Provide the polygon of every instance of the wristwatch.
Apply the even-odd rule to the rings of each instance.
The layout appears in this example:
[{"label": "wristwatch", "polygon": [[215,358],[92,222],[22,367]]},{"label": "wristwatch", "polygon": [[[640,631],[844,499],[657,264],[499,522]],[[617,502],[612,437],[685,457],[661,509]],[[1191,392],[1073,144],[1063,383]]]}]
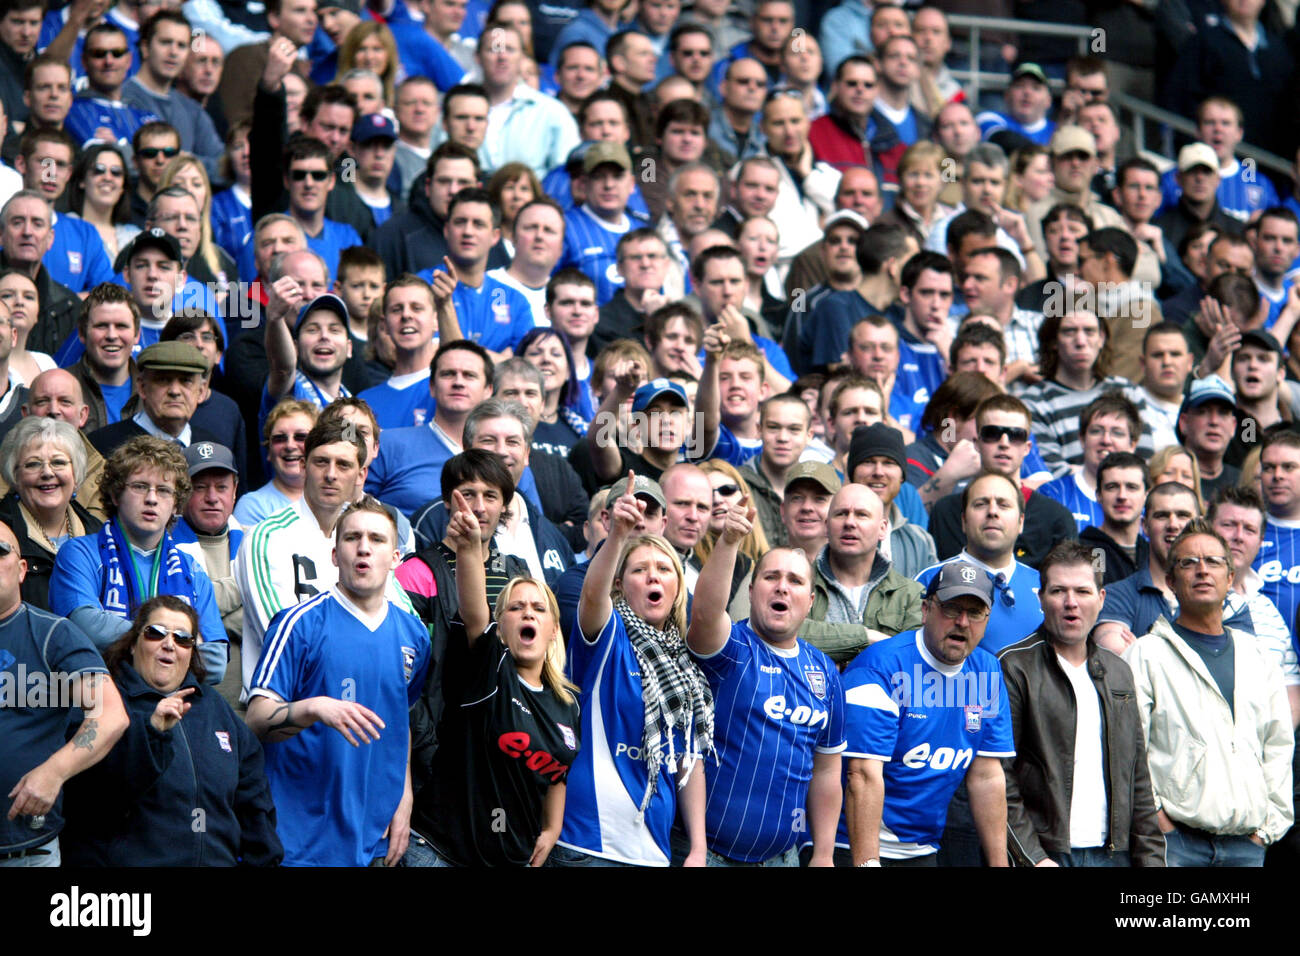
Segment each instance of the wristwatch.
[{"label": "wristwatch", "polygon": [[879,859],[870,859],[858,865],[860,867],[874,867],[878,868],[882,866]]}]

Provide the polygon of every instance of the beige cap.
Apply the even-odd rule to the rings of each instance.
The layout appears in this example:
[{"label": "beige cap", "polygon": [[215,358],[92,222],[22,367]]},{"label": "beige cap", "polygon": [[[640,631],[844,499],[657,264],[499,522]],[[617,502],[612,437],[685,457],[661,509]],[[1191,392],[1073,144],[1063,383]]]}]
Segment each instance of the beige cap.
[{"label": "beige cap", "polygon": [[1184,172],[1199,166],[1207,167],[1217,173],[1220,165],[1217,155],[1209,145],[1199,142],[1195,142],[1182,147],[1178,154],[1177,165],[1178,172]]},{"label": "beige cap", "polygon": [[825,463],[813,461],[800,461],[789,467],[786,472],[785,485],[787,489],[793,482],[801,480],[810,480],[821,486],[830,494],[835,494],[840,490],[842,483],[834,468]]},{"label": "beige cap", "polygon": [[1096,157],[1096,146],[1094,137],[1085,129],[1076,125],[1063,125],[1056,130],[1051,139],[1049,148],[1052,155],[1057,156],[1072,152],[1080,151]]}]

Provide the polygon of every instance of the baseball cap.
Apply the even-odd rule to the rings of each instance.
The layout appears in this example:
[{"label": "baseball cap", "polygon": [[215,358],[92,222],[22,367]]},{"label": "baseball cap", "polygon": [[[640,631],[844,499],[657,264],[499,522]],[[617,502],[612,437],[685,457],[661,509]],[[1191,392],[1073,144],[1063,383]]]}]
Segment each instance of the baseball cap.
[{"label": "baseball cap", "polygon": [[135,362],[138,369],[168,370],[204,374],[208,371],[208,362],[204,355],[196,348],[188,343],[175,340],[155,343],[142,350]]},{"label": "baseball cap", "polygon": [[1182,147],[1178,153],[1177,168],[1179,172],[1184,172],[1199,166],[1207,167],[1217,173],[1219,169],[1219,160],[1212,147],[1204,143],[1196,142]]},{"label": "baseball cap", "polygon": [[[635,475],[633,490],[634,496],[639,498],[644,497],[659,505],[661,510],[666,510],[666,499],[660,485],[654,480],[642,475]],[[613,502],[627,491],[628,480],[626,476],[613,484],[606,499],[606,506],[611,507]]]},{"label": "baseball cap", "polygon": [[841,209],[833,213],[825,220],[822,232],[827,232],[833,226],[842,222],[847,222],[855,226],[861,231],[865,232],[869,227],[867,220],[859,213],[850,209]]},{"label": "baseball cap", "polygon": [[352,140],[359,144],[365,143],[378,139],[386,139],[394,141],[398,138],[398,133],[396,123],[381,113],[366,114],[359,118],[354,125],[351,136]]},{"label": "baseball cap", "polygon": [[851,480],[856,466],[871,457],[885,456],[896,462],[905,473],[907,467],[904,442],[900,431],[880,422],[869,425],[859,426],[853,430],[848,457],[848,466],[847,477]]},{"label": "baseball cap", "polygon": [[132,256],[142,250],[151,248],[161,251],[170,259],[183,265],[185,260],[178,242],[175,238],[160,228],[154,227],[138,233],[119,253],[113,264],[114,272],[123,273]]},{"label": "baseball cap", "polygon": [[346,329],[348,322],[348,315],[347,306],[340,297],[331,293],[325,293],[316,297],[301,309],[293,327],[295,335],[310,313],[322,309],[330,311],[339,317]]},{"label": "baseball cap", "polygon": [[219,469],[238,474],[232,452],[225,445],[205,441],[190,444],[184,451],[190,477],[207,470]]},{"label": "baseball cap", "polygon": [[821,487],[829,494],[836,494],[843,484],[834,469],[829,464],[815,461],[799,461],[787,468],[785,479],[785,485],[787,489],[796,481],[805,480],[812,481]]},{"label": "baseball cap", "polygon": [[1251,345],[1283,355],[1283,350],[1278,340],[1262,327],[1241,333],[1239,348],[1246,345]]},{"label": "baseball cap", "polygon": [[327,9],[339,9],[347,11],[357,15],[361,15],[362,0],[324,0],[319,4],[318,13]]},{"label": "baseball cap", "polygon": [[590,173],[600,165],[609,164],[614,164],[626,171],[631,171],[632,163],[627,148],[622,144],[609,141],[595,142],[585,153],[582,162],[582,169],[584,174]]},{"label": "baseball cap", "polygon": [[931,579],[926,592],[926,597],[945,602],[961,596],[975,596],[991,609],[993,602],[993,581],[987,572],[965,561],[951,561],[940,566],[939,572]]},{"label": "baseball cap", "polygon": [[632,412],[636,413],[644,411],[646,407],[661,395],[670,394],[674,395],[684,407],[689,407],[689,402],[683,386],[666,378],[656,378],[640,386],[633,395]]},{"label": "baseball cap", "polygon": [[1043,69],[1038,64],[1031,62],[1023,62],[1014,69],[1011,76],[1010,83],[1013,83],[1024,77],[1031,77],[1037,80],[1044,85],[1049,85],[1048,79]]},{"label": "baseball cap", "polygon": [[1193,380],[1181,406],[1180,413],[1195,408],[1212,401],[1219,401],[1234,409],[1236,405],[1235,394],[1229,385],[1217,375],[1211,375],[1204,378]]},{"label": "baseball cap", "polygon": [[1049,148],[1052,155],[1057,156],[1073,152],[1082,152],[1095,157],[1097,151],[1094,137],[1086,130],[1079,126],[1066,124],[1056,130],[1051,139]]}]

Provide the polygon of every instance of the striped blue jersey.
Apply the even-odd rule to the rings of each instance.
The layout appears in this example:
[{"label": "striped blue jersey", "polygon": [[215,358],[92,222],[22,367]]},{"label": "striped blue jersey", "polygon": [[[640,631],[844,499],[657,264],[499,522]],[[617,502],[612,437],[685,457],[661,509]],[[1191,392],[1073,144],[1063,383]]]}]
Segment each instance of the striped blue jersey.
[{"label": "striped blue jersey", "polygon": [[1037,487],[1039,493],[1061,503],[1070,511],[1076,522],[1079,532],[1090,526],[1101,527],[1104,517],[1102,510],[1095,497],[1095,492],[1089,492],[1080,481],[1077,473],[1069,472]]},{"label": "striped blue jersey", "polygon": [[358,396],[369,404],[381,429],[423,425],[433,415],[434,405],[431,389],[430,374],[427,370],[400,376],[392,376],[387,381],[363,391]]},{"label": "striped blue jersey", "polygon": [[320,696],[357,702],[375,712],[386,726],[378,740],[355,748],[338,731],[319,721],[286,741],[264,742],[267,776],[277,808],[277,831],[285,850],[285,866],[364,866],[387,853],[386,832],[403,794],[409,741],[407,712],[421,694],[431,652],[427,630],[418,618],[388,603],[379,622],[370,619],[335,587],[278,613],[272,621],[253,678],[250,696],[273,696],[289,702]]},{"label": "striped blue jersey", "polygon": [[[515,288],[485,274],[481,285],[477,289],[459,281],[452,296],[462,334],[491,351],[514,350],[522,339],[535,325],[533,311],[526,297]],[[440,266],[421,271],[418,276],[431,284],[435,271],[446,271]]]},{"label": "striped blue jersey", "polygon": [[925,648],[921,630],[904,632],[866,648],[842,675],[846,704],[847,757],[883,761],[884,802],[880,832],[880,856],[891,859],[919,857],[936,851],[943,833],[949,802],[977,757],[1010,758],[1015,754],[1010,714],[996,657],[979,646],[958,666],[940,662]]},{"label": "striped blue jersey", "polygon": [[986,111],[978,114],[975,118],[983,140],[988,140],[992,135],[1005,130],[1015,133],[1039,145],[1048,145],[1055,130],[1055,123],[1045,117],[1037,123],[1027,126],[1020,123],[1008,114],[998,111]]},{"label": "striped blue jersey", "polygon": [[134,133],[146,123],[159,120],[158,115],[118,100],[110,100],[87,91],[78,95],[74,100],[65,121],[65,128],[80,148],[95,138],[95,131],[102,127],[111,131],[117,145],[131,151]]},{"label": "striped blue jersey", "polygon": [[1268,516],[1264,528],[1262,541],[1254,566],[1263,582],[1260,592],[1274,604],[1292,633],[1292,643],[1299,649],[1295,628],[1297,611],[1300,607],[1300,521],[1286,520]]},{"label": "striped blue jersey", "polygon": [[706,835],[711,851],[740,862],[759,862],[789,850],[809,828],[805,821],[815,753],[839,753],[845,748],[843,692],[836,667],[822,651],[799,639],[795,648],[783,649],[768,645],[743,621],[732,625],[728,642],[710,657],[697,657],[714,693],[716,764],[709,760],[706,775]]},{"label": "striped blue jersey", "polygon": [[923,570],[915,578],[921,584],[926,587],[942,565],[955,561],[964,561],[983,569],[994,582],[994,601],[980,647],[993,655],[1005,647],[1022,640],[1042,625],[1043,616],[1039,600],[1040,577],[1036,570],[1018,561],[1014,562],[1014,568],[1008,577],[1005,569],[994,569],[976,559],[964,549],[953,557]]},{"label": "striped blue jersey", "polygon": [[618,242],[627,231],[647,224],[629,212],[622,226],[613,226],[599,219],[586,205],[569,210],[565,215],[566,226],[563,249],[557,268],[576,267],[595,282],[598,307],[606,304],[625,283],[617,268],[616,246]]},{"label": "striped blue jersey", "polygon": [[214,241],[234,259],[238,259],[243,246],[251,234],[253,225],[251,219],[251,201],[246,203],[234,186],[215,194],[212,200],[211,220]]},{"label": "striped blue jersey", "polygon": [[[1216,198],[1221,208],[1232,217],[1245,222],[1255,213],[1279,204],[1279,197],[1272,181],[1256,168],[1249,168],[1234,159],[1232,171],[1220,170],[1220,182],[1216,194]],[[1162,175],[1161,184],[1163,203],[1157,215],[1175,206],[1182,194],[1176,178],[1176,168],[1171,168]]]},{"label": "striped blue jersey", "polygon": [[[592,641],[575,632],[569,650],[569,676],[580,688],[582,747],[568,774],[564,824],[558,843],[584,853],[636,865],[667,867],[670,859],[670,833],[676,811],[676,785],[666,761],[661,765],[657,788],[643,816],[638,811],[650,778],[641,753],[645,714],[639,662],[619,613],[611,610],[611,616]],[[674,737],[674,751],[680,756],[682,749],[680,738]],[[711,767],[701,762],[692,772],[707,772]]]},{"label": "striped blue jersey", "polygon": [[[321,410],[333,400],[313,382],[301,369],[296,369],[292,380],[290,393],[274,397],[269,392],[268,387],[264,384],[258,415],[258,433],[262,435],[266,420],[278,402],[287,398],[312,403]],[[351,393],[340,382],[338,394],[339,398],[350,397]]]}]

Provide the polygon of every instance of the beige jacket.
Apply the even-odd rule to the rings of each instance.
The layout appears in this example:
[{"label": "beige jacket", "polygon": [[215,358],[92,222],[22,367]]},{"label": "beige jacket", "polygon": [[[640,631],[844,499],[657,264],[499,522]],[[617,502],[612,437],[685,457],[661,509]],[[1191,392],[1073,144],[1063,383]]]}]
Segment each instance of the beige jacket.
[{"label": "beige jacket", "polygon": [[1234,714],[1198,653],[1184,641],[1164,618],[1158,619],[1152,630],[1129,647],[1123,656],[1133,672],[1156,806],[1177,823],[1222,835],[1259,835],[1267,845],[1281,838],[1293,824],[1292,765],[1294,741],[1288,701],[1277,665],[1265,660],[1251,635],[1230,629],[1234,652]]}]

